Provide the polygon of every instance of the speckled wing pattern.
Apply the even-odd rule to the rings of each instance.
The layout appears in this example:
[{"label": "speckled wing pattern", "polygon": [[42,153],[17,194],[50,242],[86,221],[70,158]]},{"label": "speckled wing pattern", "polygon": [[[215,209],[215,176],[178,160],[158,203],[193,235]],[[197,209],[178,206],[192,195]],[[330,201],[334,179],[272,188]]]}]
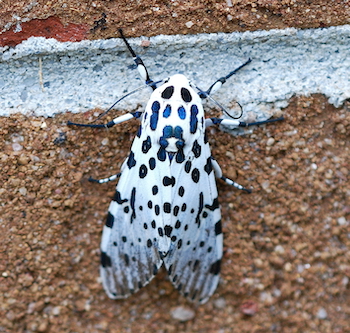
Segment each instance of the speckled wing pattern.
[{"label": "speckled wing pattern", "polygon": [[171,197],[170,188],[164,188],[162,195],[158,195],[160,190],[157,184],[161,184],[166,173],[170,174],[170,170],[166,172],[161,166],[161,161],[154,159],[154,148],[150,147],[150,142],[144,130],[140,137],[136,136],[128,158],[124,163],[121,170],[122,174],[117,186],[114,198],[110,205],[107,220],[103,230],[101,245],[101,274],[103,286],[110,298],[124,298],[134,293],[149,282],[157,273],[162,263],[160,249],[167,248],[167,239],[159,236],[164,228],[165,214],[163,209],[166,197]]},{"label": "speckled wing pattern", "polygon": [[173,204],[174,210],[171,236],[171,242],[168,254],[164,259],[165,266],[168,272],[171,281],[178,291],[191,301],[205,303],[214,292],[217,286],[219,279],[220,266],[222,255],[223,240],[221,226],[221,216],[214,173],[211,163],[210,149],[208,143],[204,143],[203,138],[198,138],[194,143],[183,164],[172,164],[172,171],[178,181],[173,188]]},{"label": "speckled wing pattern", "polygon": [[141,120],[141,124],[132,146],[130,154],[122,167],[122,174],[117,186],[114,198],[110,205],[101,243],[101,275],[104,288],[110,298],[124,298],[134,293],[149,282],[164,262],[171,281],[180,292],[191,301],[203,303],[212,295],[218,285],[222,247],[221,218],[214,173],[212,166],[210,148],[205,139],[204,114],[200,98],[183,75],[173,76],[153,92]]}]

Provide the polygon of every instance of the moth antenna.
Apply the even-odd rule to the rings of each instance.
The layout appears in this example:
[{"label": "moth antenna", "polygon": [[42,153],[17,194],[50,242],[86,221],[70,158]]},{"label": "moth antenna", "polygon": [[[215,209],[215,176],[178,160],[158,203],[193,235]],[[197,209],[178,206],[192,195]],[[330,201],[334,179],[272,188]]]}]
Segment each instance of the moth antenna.
[{"label": "moth antenna", "polygon": [[202,90],[196,86],[196,90],[197,88],[199,91],[199,95],[202,99],[207,98],[209,99],[215,104],[229,117],[233,119],[238,119],[242,117],[243,113],[243,109],[239,102],[236,101],[236,102],[239,106],[241,110],[240,114],[238,117],[234,117],[231,115],[229,113],[226,109],[225,107],[224,107],[219,103],[212,97],[206,92]]},{"label": "moth antenna", "polygon": [[151,80],[146,67],[144,63],[140,57],[134,51],[124,35],[122,29],[118,30],[123,40],[132,56],[142,79],[145,80],[146,85],[150,86],[154,90],[157,88],[156,83],[152,80]]}]

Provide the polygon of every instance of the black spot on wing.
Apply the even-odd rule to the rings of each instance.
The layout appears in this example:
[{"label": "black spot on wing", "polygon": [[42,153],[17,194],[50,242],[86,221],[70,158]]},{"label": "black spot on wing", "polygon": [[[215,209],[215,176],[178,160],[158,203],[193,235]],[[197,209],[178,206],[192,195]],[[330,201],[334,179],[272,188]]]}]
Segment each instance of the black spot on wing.
[{"label": "black spot on wing", "polygon": [[172,96],[174,92],[174,86],[168,86],[168,88],[167,86],[161,94],[161,97],[165,99],[170,99]]},{"label": "black spot on wing", "polygon": [[155,195],[158,193],[158,186],[156,185],[155,184],[152,188],[152,194]]},{"label": "black spot on wing", "polygon": [[181,88],[181,96],[184,101],[188,103],[189,102],[191,102],[192,98],[190,91],[186,88]]},{"label": "black spot on wing", "polygon": [[207,160],[207,162],[205,166],[204,167],[205,172],[209,175],[211,173],[213,169],[212,164],[211,158],[210,156]]},{"label": "black spot on wing", "polygon": [[198,183],[200,178],[200,173],[198,169],[196,168],[195,167],[192,171],[191,175],[192,179],[195,183]]},{"label": "black spot on wing", "polygon": [[101,259],[100,257],[102,267],[107,268],[105,267],[110,267],[112,266],[111,259],[105,252],[101,252]]},{"label": "black spot on wing", "polygon": [[200,260],[196,260],[194,263],[193,268],[193,272],[197,270],[198,267],[200,262],[198,261]]},{"label": "black spot on wing", "polygon": [[216,210],[215,209],[219,208],[219,203],[218,198],[215,198],[213,201],[212,205],[210,205],[206,204],[205,207],[212,211]]},{"label": "black spot on wing", "polygon": [[179,206],[175,205],[177,206],[174,206],[173,211],[173,215],[176,217],[178,215],[179,211]]},{"label": "black spot on wing", "polygon": [[198,117],[197,119],[198,112],[198,108],[194,103],[191,107],[190,112],[190,131],[193,135],[196,131],[198,126]]},{"label": "black spot on wing", "polygon": [[127,165],[129,169],[130,169],[136,165],[136,161],[134,157],[135,156],[133,152],[134,151],[131,151],[128,158]]},{"label": "black spot on wing", "polygon": [[179,196],[182,197],[183,197],[183,196],[185,192],[184,187],[182,186],[180,186],[178,192]]},{"label": "black spot on wing", "polygon": [[218,275],[220,272],[221,260],[220,259],[218,260],[214,263],[211,265],[209,273],[210,272],[211,274]]},{"label": "black spot on wing", "polygon": [[189,173],[191,169],[192,165],[192,162],[191,161],[187,161],[185,164],[184,169],[186,173]]},{"label": "black spot on wing", "polygon": [[129,256],[126,254],[124,254],[124,259],[126,266],[129,266],[130,260],[129,261]]},{"label": "black spot on wing", "polygon": [[201,146],[199,145],[197,140],[195,140],[193,144],[192,151],[194,154],[196,158],[200,157],[201,153]]},{"label": "black spot on wing", "polygon": [[114,217],[109,211],[108,213],[105,225],[110,228],[112,228],[114,223]]},{"label": "black spot on wing", "polygon": [[163,179],[163,185],[166,186],[171,186],[169,185],[174,186],[175,184],[175,177],[171,177],[171,178],[167,176],[166,175]]},{"label": "black spot on wing", "polygon": [[154,159],[153,157],[149,159],[149,166],[151,170],[154,170],[156,166],[156,162],[155,157]]},{"label": "black spot on wing", "polygon": [[158,216],[160,213],[160,209],[159,205],[155,205],[154,210],[155,210],[155,214]]},{"label": "black spot on wing", "polygon": [[163,209],[165,213],[170,213],[171,211],[171,204],[169,202],[165,202],[163,206]]},{"label": "black spot on wing", "polygon": [[148,136],[146,140],[143,141],[142,146],[142,151],[143,153],[147,153],[150,149],[152,146],[150,136]]},{"label": "black spot on wing", "polygon": [[169,225],[166,225],[164,228],[165,235],[168,237],[170,237],[173,229],[173,227]]},{"label": "black spot on wing", "polygon": [[131,192],[130,200],[130,204],[132,211],[131,219],[130,222],[132,223],[135,218],[136,218],[135,205],[136,189],[135,187],[134,187]]},{"label": "black spot on wing", "polygon": [[121,194],[117,189],[112,200],[118,203],[119,204],[123,204],[123,203],[128,201],[127,199],[123,199],[121,198]]},{"label": "black spot on wing", "polygon": [[142,164],[139,169],[139,176],[141,179],[146,177],[148,170],[146,166],[147,165]]},{"label": "black spot on wing", "polygon": [[198,211],[196,217],[195,223],[198,225],[198,229],[199,228],[201,224],[200,215],[204,207],[204,196],[203,192],[200,192],[199,199]]},{"label": "black spot on wing", "polygon": [[219,220],[215,225],[215,234],[218,235],[222,233],[222,231],[221,220]]}]

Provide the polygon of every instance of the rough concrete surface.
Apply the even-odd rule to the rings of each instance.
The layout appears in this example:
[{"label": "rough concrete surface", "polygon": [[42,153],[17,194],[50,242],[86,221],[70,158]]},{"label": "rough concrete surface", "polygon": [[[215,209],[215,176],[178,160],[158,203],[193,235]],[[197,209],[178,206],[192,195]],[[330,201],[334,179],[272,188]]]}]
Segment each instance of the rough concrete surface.
[{"label": "rough concrete surface", "polygon": [[[202,89],[206,89],[218,78],[227,74],[250,58],[252,62],[230,79],[213,97],[229,109],[234,100],[238,101],[243,107],[245,119],[267,119],[281,108],[287,106],[291,96],[322,93],[328,97],[330,103],[338,107],[350,96],[350,25],[323,29],[300,30],[292,29],[224,34],[204,34],[188,36],[159,36],[150,38],[147,48],[141,46],[145,39],[129,40],[142,57],[153,79],[160,80],[176,73],[183,73]],[[31,38],[14,48],[4,50],[0,67],[1,81],[0,114],[5,115],[15,112],[31,113],[47,116],[66,111],[79,112],[95,108],[106,109],[127,92],[131,91],[143,85],[136,70],[129,69],[133,63],[132,58],[123,42],[119,39],[59,43],[55,39]],[[131,111],[144,106],[150,93],[149,89],[144,89],[132,95],[117,105],[117,108]]]}]

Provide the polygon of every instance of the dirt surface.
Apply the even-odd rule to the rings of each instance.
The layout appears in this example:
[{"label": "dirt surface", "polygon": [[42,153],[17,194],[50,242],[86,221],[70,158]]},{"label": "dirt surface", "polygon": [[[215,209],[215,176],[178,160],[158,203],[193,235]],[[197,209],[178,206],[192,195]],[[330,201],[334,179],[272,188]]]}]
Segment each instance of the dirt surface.
[{"label": "dirt surface", "polygon": [[[94,0],[57,0],[53,1],[41,0],[32,1],[14,0],[2,0],[0,4],[0,27],[4,27],[4,31],[15,31],[17,35],[21,35],[21,23],[36,19],[46,19],[50,17],[57,17],[65,24],[80,24],[86,28],[86,38],[91,39],[119,37],[118,28],[123,28],[127,36],[151,36],[161,34],[190,34],[216,32],[227,32],[266,29],[278,29],[291,27],[302,28],[315,28],[346,24],[350,24],[350,7],[348,1],[334,0],[299,1],[293,0],[223,0],[219,1],[185,0],[169,1],[155,0],[131,1],[126,0],[110,1]],[[39,34],[60,39],[63,35],[60,29],[55,37],[57,27],[52,24]],[[30,33],[35,36],[35,30],[40,24],[36,21]],[[73,31],[73,26],[68,28]]]},{"label": "dirt surface", "polygon": [[222,208],[225,253],[222,268],[222,279],[216,292],[208,303],[197,308],[183,299],[167,280],[165,272],[161,272],[149,285],[128,300],[114,301],[107,298],[99,281],[99,241],[108,206],[114,191],[114,184],[92,184],[87,181],[89,176],[100,178],[116,173],[127,154],[137,128],[137,119],[108,130],[70,128],[65,125],[68,120],[86,122],[94,117],[94,112],[78,115],[67,114],[47,119],[17,115],[0,119],[2,138],[0,142],[1,183],[0,288],[0,332],[328,332],[341,333],[350,331],[349,277],[350,273],[350,201],[349,175],[350,155],[350,119],[349,104],[337,110],[329,105],[321,95],[307,98],[294,99],[284,112],[285,120],[255,129],[252,134],[234,137],[213,127],[208,130],[212,151],[227,176],[254,190],[252,194],[246,194],[218,181],[219,196]]}]

